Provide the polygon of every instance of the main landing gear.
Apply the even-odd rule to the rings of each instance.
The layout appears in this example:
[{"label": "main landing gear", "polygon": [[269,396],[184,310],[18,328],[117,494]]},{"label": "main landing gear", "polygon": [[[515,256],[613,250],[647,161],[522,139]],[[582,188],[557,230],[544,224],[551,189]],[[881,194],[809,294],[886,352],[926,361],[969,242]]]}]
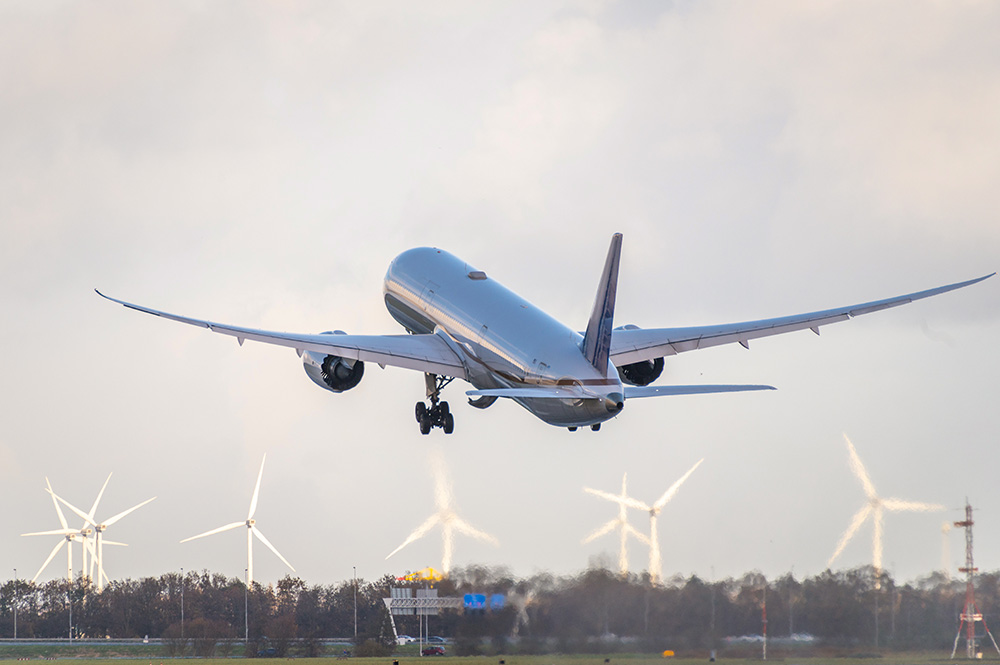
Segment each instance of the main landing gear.
[{"label": "main landing gear", "polygon": [[[601,427],[601,423],[597,423],[590,426],[591,430],[597,432],[595,431],[600,431]],[[578,427],[576,426],[567,426],[568,431],[573,432],[577,431]]]},{"label": "main landing gear", "polygon": [[442,389],[454,379],[450,377],[444,378],[431,374],[425,374],[425,382],[430,403],[429,407],[423,402],[417,402],[415,406],[415,415],[421,434],[427,435],[433,427],[441,427],[447,435],[454,431],[454,418],[446,401],[440,401],[439,396]]}]

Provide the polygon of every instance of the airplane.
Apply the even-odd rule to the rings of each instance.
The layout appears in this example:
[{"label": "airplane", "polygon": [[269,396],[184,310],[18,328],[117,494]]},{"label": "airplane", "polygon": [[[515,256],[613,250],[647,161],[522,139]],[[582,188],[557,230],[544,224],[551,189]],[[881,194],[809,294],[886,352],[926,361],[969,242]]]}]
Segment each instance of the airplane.
[{"label": "airplane", "polygon": [[571,329],[461,259],[439,248],[423,247],[404,251],[391,262],[383,282],[385,308],[408,334],[386,335],[349,335],[339,330],[313,334],[283,333],[236,326],[176,315],[119,300],[97,291],[98,295],[132,309],[235,337],[241,346],[246,339],[295,349],[311,381],[336,394],[355,388],[363,378],[365,362],[424,372],[427,402],[416,402],[415,415],[422,435],[436,427],[451,435],[455,419],[441,391],[457,377],[473,386],[466,393],[470,405],[483,410],[502,398],[513,400],[545,423],[574,431],[583,426],[598,432],[602,423],[619,415],[629,399],[662,396],[773,390],[769,385],[652,385],[663,371],[665,356],[736,342],[749,350],[750,340],[808,328],[818,335],[820,327],[972,285],[996,274],[896,297],[797,315],[738,323],[692,327],[643,329],[633,325],[614,327],[614,315],[623,235],[613,234],[592,311],[584,333]]}]

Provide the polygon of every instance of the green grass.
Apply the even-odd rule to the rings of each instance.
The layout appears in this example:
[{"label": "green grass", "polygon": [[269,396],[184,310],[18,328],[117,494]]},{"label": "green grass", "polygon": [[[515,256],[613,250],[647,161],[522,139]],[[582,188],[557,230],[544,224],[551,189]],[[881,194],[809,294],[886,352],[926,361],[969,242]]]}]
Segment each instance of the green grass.
[{"label": "green grass", "polygon": [[[397,647],[394,656],[346,659],[334,657],[346,646],[342,644],[328,644],[324,647],[328,656],[308,659],[308,665],[349,665],[349,661],[362,661],[354,665],[403,665],[498,665],[502,659],[505,665],[605,665],[605,657],[611,665],[704,665],[709,662],[707,651],[694,657],[687,653],[684,658],[664,658],[656,655],[627,653],[561,655],[503,655],[464,657],[454,656],[454,644],[446,645],[449,656],[420,658],[416,644]],[[165,657],[164,645],[158,643],[144,644],[139,641],[119,643],[97,641],[61,642],[42,644],[33,642],[0,640],[0,661],[56,659],[70,659],[81,665],[170,665],[175,659]],[[909,653],[884,653],[878,657],[864,656],[859,649],[854,654],[805,657],[793,651],[778,648],[769,652],[769,661],[787,665],[941,665],[968,662],[963,656],[951,662],[947,650]],[[726,657],[721,651],[718,663],[729,665],[763,665],[758,652],[743,650],[739,654],[751,654],[752,657]],[[242,659],[243,649],[241,644],[234,644],[231,658],[195,659],[198,665],[234,665],[234,659]],[[289,659],[262,658],[249,661],[257,665],[287,665]],[[983,660],[1000,665],[1000,656],[985,651]]]}]

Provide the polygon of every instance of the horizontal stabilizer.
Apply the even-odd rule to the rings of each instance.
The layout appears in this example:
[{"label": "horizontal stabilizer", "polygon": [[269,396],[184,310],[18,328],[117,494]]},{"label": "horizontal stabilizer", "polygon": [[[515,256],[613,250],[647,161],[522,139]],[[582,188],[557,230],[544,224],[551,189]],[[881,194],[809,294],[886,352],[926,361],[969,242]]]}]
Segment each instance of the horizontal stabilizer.
[{"label": "horizontal stabilizer", "polygon": [[599,396],[575,387],[528,387],[524,388],[512,388],[472,390],[466,392],[467,396],[474,397],[481,396],[515,398],[570,399],[598,399]]},{"label": "horizontal stabilizer", "polygon": [[750,391],[777,390],[773,386],[763,385],[671,385],[667,386],[625,386],[625,399],[645,397],[666,396]]}]

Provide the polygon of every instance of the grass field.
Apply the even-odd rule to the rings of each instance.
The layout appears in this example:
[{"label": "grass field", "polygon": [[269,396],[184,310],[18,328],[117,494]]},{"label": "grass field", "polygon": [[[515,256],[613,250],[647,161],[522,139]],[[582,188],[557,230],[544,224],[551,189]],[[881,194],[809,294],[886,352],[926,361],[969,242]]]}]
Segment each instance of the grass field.
[{"label": "grass field", "polygon": [[[918,654],[901,654],[876,659],[868,658],[814,658],[778,659],[773,662],[801,665],[871,665],[875,663],[887,665],[932,665],[962,662],[958,660],[950,661],[946,655]],[[504,658],[505,665],[604,665],[604,658],[600,656],[574,655],[551,655],[547,656],[517,656]],[[707,658],[664,659],[643,655],[620,654],[611,659],[611,665],[687,665],[702,664],[709,662]],[[170,660],[166,659],[130,658],[102,659],[72,658],[77,665],[159,665]],[[455,657],[445,656],[449,665],[497,665],[501,659],[493,657]],[[366,665],[393,665],[395,659],[401,665],[411,665],[417,662],[417,657],[407,658],[383,658],[349,659],[362,661]],[[312,665],[342,665],[346,659],[324,657],[307,660]],[[233,659],[197,659],[198,665],[233,665]],[[737,665],[743,663],[761,664],[761,659],[721,659],[716,662]],[[277,665],[293,659],[261,659],[252,661],[260,665]],[[994,658],[988,662],[999,663],[1000,658]]]},{"label": "grass field", "polygon": [[[159,665],[173,661],[158,655],[160,649],[151,645],[119,645],[112,650],[113,645],[107,645],[103,653],[90,654],[85,644],[71,650],[65,645],[50,647],[58,652],[45,652],[42,645],[30,645],[11,647],[9,642],[0,646],[0,660],[13,661],[20,659],[32,660],[71,659],[78,665]],[[500,665],[501,661],[506,665],[605,665],[607,657],[607,665],[702,665],[709,662],[707,657],[695,658],[665,658],[643,654],[616,654],[608,655],[528,655],[459,657],[447,656],[440,658],[448,665]],[[767,660],[790,665],[933,665],[964,662],[964,657],[951,662],[947,653],[907,653],[903,654],[888,654],[877,657],[778,657]],[[419,659],[425,665],[436,662],[434,658],[421,659],[415,654],[370,658],[346,658],[325,657],[308,659],[309,665],[343,665],[348,661],[360,661],[368,665],[416,665]],[[721,658],[716,662],[736,665],[743,663],[761,664],[759,658]],[[227,659],[196,659],[199,665],[233,665],[233,658]],[[258,665],[286,665],[289,659],[261,658],[251,661]],[[993,663],[1000,663],[999,657],[983,659]],[[134,652],[145,648],[145,655]]]}]

